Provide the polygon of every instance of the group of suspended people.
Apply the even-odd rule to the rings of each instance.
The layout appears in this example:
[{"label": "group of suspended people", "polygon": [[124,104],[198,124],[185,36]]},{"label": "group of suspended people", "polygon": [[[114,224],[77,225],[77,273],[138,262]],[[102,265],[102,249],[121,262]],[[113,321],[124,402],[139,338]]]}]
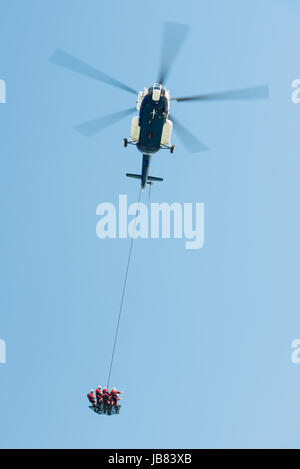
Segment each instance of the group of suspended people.
[{"label": "group of suspended people", "polygon": [[119,413],[120,405],[119,407],[118,401],[122,399],[118,396],[123,393],[117,390],[115,386],[109,393],[109,390],[106,386],[102,391],[101,386],[98,386],[95,394],[93,389],[86,395],[93,408],[95,412],[100,413],[111,415],[113,409],[117,413]]}]

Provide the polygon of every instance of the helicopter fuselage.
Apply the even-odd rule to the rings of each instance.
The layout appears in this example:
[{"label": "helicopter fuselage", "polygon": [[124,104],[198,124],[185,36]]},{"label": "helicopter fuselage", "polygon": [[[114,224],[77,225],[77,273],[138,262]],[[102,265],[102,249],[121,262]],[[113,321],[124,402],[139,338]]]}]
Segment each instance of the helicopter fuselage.
[{"label": "helicopter fuselage", "polygon": [[153,177],[148,175],[151,158],[151,155],[157,152],[162,148],[168,148],[173,153],[175,146],[170,144],[173,124],[168,118],[169,112],[169,93],[164,86],[155,83],[152,87],[143,89],[145,91],[140,91],[137,98],[136,108],[139,112],[139,116],[135,116],[132,121],[130,140],[124,139],[124,144],[126,147],[128,143],[134,144],[143,155],[142,170],[140,175],[127,173],[127,176],[140,179],[143,190],[147,183],[151,184],[155,181],[162,181],[162,178]]},{"label": "helicopter fuselage", "polygon": [[148,94],[142,99],[139,116],[139,125],[140,129],[139,138],[137,145],[138,150],[144,154],[152,154],[157,152],[161,147],[163,129],[167,119],[169,109],[168,100],[165,96],[161,96],[157,102],[152,99],[152,94]]}]

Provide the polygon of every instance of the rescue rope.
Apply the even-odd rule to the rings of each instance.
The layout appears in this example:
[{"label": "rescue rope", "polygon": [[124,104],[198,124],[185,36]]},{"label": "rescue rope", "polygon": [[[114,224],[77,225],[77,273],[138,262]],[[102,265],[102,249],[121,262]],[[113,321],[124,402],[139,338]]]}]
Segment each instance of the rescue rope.
[{"label": "rescue rope", "polygon": [[134,228],[131,241],[130,246],[127,264],[123,287],[118,317],[117,323],[114,340],[111,359],[107,383],[107,388],[109,388],[110,379],[114,360],[117,341],[122,311],[125,293],[128,275],[131,257],[133,245],[134,237],[136,229],[137,221],[137,217],[139,210],[140,201],[141,197],[142,189],[140,189],[139,197],[137,207]]}]

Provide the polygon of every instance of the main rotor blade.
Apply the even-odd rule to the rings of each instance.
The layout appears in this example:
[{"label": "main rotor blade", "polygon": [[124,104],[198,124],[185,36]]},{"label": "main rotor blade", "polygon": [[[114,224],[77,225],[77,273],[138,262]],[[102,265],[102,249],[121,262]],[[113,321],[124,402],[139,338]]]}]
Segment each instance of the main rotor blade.
[{"label": "main rotor blade", "polygon": [[251,88],[227,91],[209,94],[199,95],[187,97],[172,98],[170,99],[174,100],[178,102],[189,101],[204,101],[227,100],[240,100],[263,99],[267,99],[269,96],[269,86],[259,86]]},{"label": "main rotor blade", "polygon": [[105,128],[112,125],[117,122],[136,111],[136,108],[134,107],[105,116],[83,123],[74,127],[74,129],[84,135],[89,137],[94,135],[100,132]]},{"label": "main rotor blade", "polygon": [[116,87],[134,94],[137,94],[137,91],[123,83],[113,78],[97,69],[78,59],[73,56],[62,50],[56,50],[50,58],[50,62],[68,69],[75,72],[99,81],[104,82],[109,85]]},{"label": "main rotor blade", "polygon": [[207,147],[201,142],[188,130],[176,119],[172,116],[173,117],[169,117],[174,124],[174,128],[182,142],[186,148],[190,153],[194,153],[203,152],[209,150],[209,148]]},{"label": "main rotor blade", "polygon": [[172,66],[175,61],[181,47],[185,39],[189,29],[189,26],[183,24],[175,23],[166,23],[164,27],[164,31],[162,47],[161,54],[161,62],[158,83],[164,84],[166,80]]}]

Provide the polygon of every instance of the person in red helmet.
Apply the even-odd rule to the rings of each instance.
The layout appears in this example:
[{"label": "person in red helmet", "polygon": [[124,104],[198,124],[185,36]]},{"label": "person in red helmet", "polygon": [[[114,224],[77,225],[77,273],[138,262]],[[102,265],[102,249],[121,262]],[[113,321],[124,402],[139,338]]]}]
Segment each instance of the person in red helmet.
[{"label": "person in red helmet", "polygon": [[103,412],[106,413],[106,412],[109,408],[110,404],[110,394],[108,388],[104,387],[102,392],[103,404]]},{"label": "person in red helmet", "polygon": [[101,409],[102,405],[103,398],[101,388],[101,386],[98,386],[97,390],[96,388],[96,394],[97,406],[99,410]]},{"label": "person in red helmet", "polygon": [[112,407],[113,405],[117,414],[119,411],[118,401],[122,398],[120,398],[119,399],[118,394],[122,394],[122,392],[118,391],[115,386],[111,391],[110,394],[110,400]]},{"label": "person in red helmet", "polygon": [[95,409],[96,406],[95,405],[95,399],[94,390],[91,390],[87,395],[87,397],[89,401]]}]

